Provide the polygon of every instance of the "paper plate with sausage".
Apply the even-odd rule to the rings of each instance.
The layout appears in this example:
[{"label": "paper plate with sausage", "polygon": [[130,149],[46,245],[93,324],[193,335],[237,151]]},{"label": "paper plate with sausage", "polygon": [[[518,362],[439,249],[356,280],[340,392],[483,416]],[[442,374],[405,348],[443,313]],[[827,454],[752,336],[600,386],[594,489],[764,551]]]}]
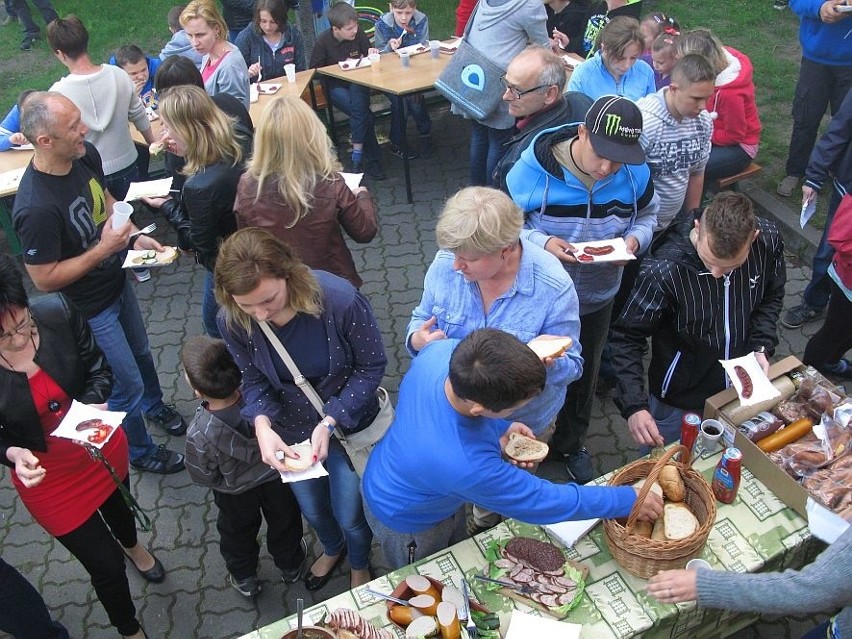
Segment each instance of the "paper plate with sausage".
[{"label": "paper plate with sausage", "polygon": [[606,240],[598,240],[586,242],[572,242],[574,249],[573,254],[580,263],[594,263],[620,261],[636,259],[636,256],[628,252],[624,238],[619,237]]}]

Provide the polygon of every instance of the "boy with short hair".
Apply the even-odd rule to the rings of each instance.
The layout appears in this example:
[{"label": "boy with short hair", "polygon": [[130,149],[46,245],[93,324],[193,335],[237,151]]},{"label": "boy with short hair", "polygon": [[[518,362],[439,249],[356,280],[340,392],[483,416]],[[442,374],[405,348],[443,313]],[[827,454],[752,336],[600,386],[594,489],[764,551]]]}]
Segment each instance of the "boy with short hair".
[{"label": "boy with short hair", "polygon": [[[497,329],[477,329],[461,341],[449,339],[430,342],[413,361],[400,386],[394,423],[372,452],[362,482],[365,514],[392,570],[439,551],[467,536],[464,521],[464,503],[473,502],[508,517],[539,524],[596,517],[615,518],[628,515],[639,491],[632,487],[603,487],[553,483],[526,472],[503,459],[501,451],[514,431],[534,438],[533,432],[520,422],[510,424],[506,418],[543,390],[546,377],[544,363],[528,346],[515,337]],[[662,513],[662,499],[650,494],[640,509],[639,519],[653,520]]]},{"label": "boy with short hair", "polygon": [[[370,108],[370,92],[366,87],[340,80],[326,79],[326,85],[331,103],[349,117],[352,144],[351,171],[357,173],[366,172],[374,180],[387,179],[381,163],[381,152],[375,135],[373,114]],[[311,56],[310,67],[316,68],[330,65],[353,58],[363,58],[379,50],[370,46],[370,41],[359,25],[357,11],[345,2],[337,2],[328,12],[327,16],[332,26],[317,38]]]},{"label": "boy with short hair", "polygon": [[170,9],[167,15],[167,19],[168,27],[172,35],[170,41],[164,46],[159,55],[161,62],[172,55],[179,55],[190,59],[200,71],[203,56],[195,51],[190,42],[180,22],[180,16],[187,5],[176,5]]},{"label": "boy with short hair", "polygon": [[181,359],[187,381],[201,402],[187,432],[186,449],[186,468],[196,484],[213,488],[214,501],[219,509],[217,526],[220,536],[220,551],[226,564],[231,585],[244,596],[253,597],[262,590],[256,574],[259,551],[257,536],[263,517],[267,524],[267,547],[285,583],[294,583],[300,579],[307,553],[303,535],[301,512],[289,485],[283,483],[277,471],[263,463],[252,426],[241,416],[242,398],[239,389],[242,374],[222,341],[206,336],[194,336],[182,348]]},{"label": "boy with short hair", "polygon": [[[427,15],[417,10],[417,0],[392,0],[389,4],[390,11],[384,14],[375,26],[374,41],[375,45],[382,53],[395,51],[400,48],[421,44],[429,46],[429,28]],[[422,94],[404,97],[387,94],[391,107],[390,152],[400,158],[407,154],[403,151],[406,132],[407,115],[412,115],[420,135],[420,156],[425,158],[434,156],[433,143],[431,133],[432,124],[425,101]],[[407,152],[409,160],[418,156],[410,148]]]}]

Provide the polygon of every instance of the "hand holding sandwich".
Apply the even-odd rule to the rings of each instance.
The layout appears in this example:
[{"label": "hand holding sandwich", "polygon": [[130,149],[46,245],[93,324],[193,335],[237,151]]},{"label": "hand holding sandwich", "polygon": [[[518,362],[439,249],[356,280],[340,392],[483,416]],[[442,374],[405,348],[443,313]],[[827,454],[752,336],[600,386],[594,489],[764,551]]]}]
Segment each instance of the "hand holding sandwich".
[{"label": "hand holding sandwich", "polygon": [[536,442],[536,437],[533,431],[525,425],[519,422],[513,422],[500,438],[500,448],[504,451],[506,459],[512,464],[526,469],[533,468],[541,461],[537,458],[526,461],[517,458],[511,454],[511,451],[507,451],[511,440],[513,440],[512,434],[516,433]]}]

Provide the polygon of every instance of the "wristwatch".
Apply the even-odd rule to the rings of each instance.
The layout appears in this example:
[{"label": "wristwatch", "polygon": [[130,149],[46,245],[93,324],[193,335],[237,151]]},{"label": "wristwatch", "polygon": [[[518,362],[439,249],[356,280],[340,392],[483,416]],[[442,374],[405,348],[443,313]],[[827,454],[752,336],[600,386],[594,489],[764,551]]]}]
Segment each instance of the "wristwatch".
[{"label": "wristwatch", "polygon": [[327,417],[325,417],[321,420],[320,425],[325,426],[329,431],[329,433],[333,433],[335,429],[335,425],[330,422]]},{"label": "wristwatch", "polygon": [[763,354],[765,355],[767,351],[766,347],[761,345],[754,348],[753,351],[755,353]]}]

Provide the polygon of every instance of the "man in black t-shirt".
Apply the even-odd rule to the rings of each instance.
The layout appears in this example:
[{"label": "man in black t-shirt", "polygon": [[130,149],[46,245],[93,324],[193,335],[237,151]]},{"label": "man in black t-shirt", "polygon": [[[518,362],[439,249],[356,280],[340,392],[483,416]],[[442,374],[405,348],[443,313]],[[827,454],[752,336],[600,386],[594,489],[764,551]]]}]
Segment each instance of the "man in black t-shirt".
[{"label": "man in black t-shirt", "polygon": [[33,159],[23,175],[15,201],[12,220],[22,244],[26,268],[38,290],[63,292],[86,317],[98,345],[104,353],[113,371],[114,383],[109,402],[109,409],[128,413],[122,423],[130,448],[130,464],[139,469],[160,473],[173,473],[183,469],[183,456],[154,444],[146,429],[143,412],[171,434],[182,434],[186,429],[184,419],[162,401],[162,394],[137,300],[122,268],[121,254],[129,247],[162,251],[163,247],[152,238],[142,235],[129,242],[130,233],[136,229],[131,222],[113,229],[111,212],[115,201],[103,185],[104,177],[100,156],[94,146],[84,141],[87,131],[79,110],[68,98],[54,92],[36,92],[25,101],[21,115],[21,131],[35,147]]}]

